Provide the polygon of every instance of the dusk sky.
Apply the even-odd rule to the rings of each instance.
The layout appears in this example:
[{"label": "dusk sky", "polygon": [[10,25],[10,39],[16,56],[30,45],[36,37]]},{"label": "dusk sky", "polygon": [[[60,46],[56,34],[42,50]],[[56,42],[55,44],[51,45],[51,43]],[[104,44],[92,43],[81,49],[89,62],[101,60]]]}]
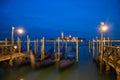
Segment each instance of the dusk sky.
[{"label": "dusk sky", "polygon": [[26,34],[24,34],[24,36],[28,34],[29,35],[33,38],[41,38],[41,36],[44,36],[49,38],[55,36],[53,37],[58,37],[62,31],[67,35],[71,34],[71,35],[89,39],[95,38],[97,35],[100,36],[99,34],[99,30],[100,22],[102,21],[106,23],[108,25],[109,29],[105,34],[105,36],[110,36],[110,38],[116,39],[120,39],[120,33],[119,35],[120,29],[120,1],[118,0],[0,0],[0,37],[5,37],[10,36],[11,32],[11,28],[13,24],[16,28],[20,26],[24,27],[25,31],[26,29]]}]

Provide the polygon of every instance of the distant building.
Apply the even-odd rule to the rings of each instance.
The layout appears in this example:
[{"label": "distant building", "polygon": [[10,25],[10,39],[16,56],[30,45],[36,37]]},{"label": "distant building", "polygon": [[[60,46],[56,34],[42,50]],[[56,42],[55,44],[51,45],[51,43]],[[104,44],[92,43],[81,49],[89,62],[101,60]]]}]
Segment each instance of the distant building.
[{"label": "distant building", "polygon": [[64,34],[65,33],[61,32],[61,38],[64,39]]}]

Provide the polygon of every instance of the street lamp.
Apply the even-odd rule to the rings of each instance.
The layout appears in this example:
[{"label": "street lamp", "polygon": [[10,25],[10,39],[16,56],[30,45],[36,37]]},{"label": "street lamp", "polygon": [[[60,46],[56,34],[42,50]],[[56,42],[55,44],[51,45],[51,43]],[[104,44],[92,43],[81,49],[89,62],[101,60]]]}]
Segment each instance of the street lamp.
[{"label": "street lamp", "polygon": [[[22,28],[18,28],[17,27],[16,32],[21,35],[22,34],[24,33],[24,29]],[[15,27],[12,27],[12,45],[14,45],[14,39]]]},{"label": "street lamp", "polygon": [[16,28],[12,27],[12,45],[14,45],[14,29]]},{"label": "street lamp", "polygon": [[100,73],[102,73],[102,62],[103,50],[103,36],[104,32],[108,30],[108,27],[103,23],[105,22],[101,22],[100,25],[100,29],[101,41],[101,45],[100,58]]},{"label": "street lamp", "polygon": [[100,30],[101,40],[101,57],[102,59],[103,49],[103,39],[104,35],[103,37],[104,32],[108,30],[108,27],[103,23],[105,22],[101,22],[100,26]]},{"label": "street lamp", "polygon": [[102,33],[108,30],[108,27],[103,23],[105,22],[101,22],[100,27],[100,32],[102,32]]}]

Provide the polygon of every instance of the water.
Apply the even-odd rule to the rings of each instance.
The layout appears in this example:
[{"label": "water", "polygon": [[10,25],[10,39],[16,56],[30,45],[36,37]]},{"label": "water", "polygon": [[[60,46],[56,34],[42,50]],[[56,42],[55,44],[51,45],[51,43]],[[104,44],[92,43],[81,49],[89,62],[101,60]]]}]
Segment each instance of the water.
[{"label": "water", "polygon": [[96,65],[96,64],[91,57],[88,52],[88,47],[86,46],[79,46],[79,62],[70,67],[66,69],[61,71],[57,69],[56,65],[54,65],[41,69],[35,70],[31,68],[33,67],[29,66],[29,65],[16,68],[0,68],[0,80],[115,80],[115,79],[112,74],[106,74],[104,73],[101,75],[100,76],[99,69]]}]

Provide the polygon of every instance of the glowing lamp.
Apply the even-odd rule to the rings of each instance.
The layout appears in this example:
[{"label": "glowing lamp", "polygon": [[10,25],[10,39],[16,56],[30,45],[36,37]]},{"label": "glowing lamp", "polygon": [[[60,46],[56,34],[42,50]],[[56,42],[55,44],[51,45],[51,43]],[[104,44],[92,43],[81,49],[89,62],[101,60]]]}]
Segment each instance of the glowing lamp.
[{"label": "glowing lamp", "polygon": [[108,26],[105,25],[104,22],[101,22],[100,31],[103,32],[107,31],[108,30]]},{"label": "glowing lamp", "polygon": [[20,28],[18,29],[17,30],[18,34],[23,34],[24,32],[25,31],[21,28]]}]

